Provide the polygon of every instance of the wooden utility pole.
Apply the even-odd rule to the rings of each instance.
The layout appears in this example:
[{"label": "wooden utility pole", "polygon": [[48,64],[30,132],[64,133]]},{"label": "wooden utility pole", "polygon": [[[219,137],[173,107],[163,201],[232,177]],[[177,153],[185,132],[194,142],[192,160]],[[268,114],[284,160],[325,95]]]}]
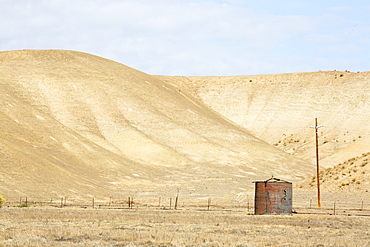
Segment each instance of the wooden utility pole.
[{"label": "wooden utility pole", "polygon": [[315,126],[311,126],[311,128],[315,128],[316,140],[316,161],[317,183],[318,202],[318,208],[321,208],[321,202],[320,189],[320,185],[319,168],[319,160],[318,143],[318,129],[321,127],[323,127],[323,125],[318,126],[317,116],[315,119]]}]

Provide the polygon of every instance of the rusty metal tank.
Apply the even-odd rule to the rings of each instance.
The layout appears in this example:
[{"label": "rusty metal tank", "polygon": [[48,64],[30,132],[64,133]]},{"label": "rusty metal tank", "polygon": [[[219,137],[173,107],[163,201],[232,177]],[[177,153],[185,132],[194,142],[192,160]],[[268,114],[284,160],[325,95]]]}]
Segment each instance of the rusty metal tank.
[{"label": "rusty metal tank", "polygon": [[254,182],[255,184],[255,215],[270,214],[292,214],[292,183],[273,177],[265,181],[258,181]]}]

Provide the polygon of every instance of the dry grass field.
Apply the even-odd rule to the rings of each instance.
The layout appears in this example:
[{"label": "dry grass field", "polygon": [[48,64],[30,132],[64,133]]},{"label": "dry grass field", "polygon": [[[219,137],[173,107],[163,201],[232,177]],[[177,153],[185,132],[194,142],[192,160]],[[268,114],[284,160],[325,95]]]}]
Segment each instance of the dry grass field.
[{"label": "dry grass field", "polygon": [[308,211],[291,215],[264,215],[258,216],[244,208],[215,208],[209,211],[198,209],[188,209],[168,210],[149,208],[123,209],[98,209],[71,207],[67,208],[37,207],[22,208],[14,207],[8,207],[0,210],[0,246],[210,246],[336,246],[370,246],[370,225],[369,216],[331,215],[323,211],[309,212]]}]

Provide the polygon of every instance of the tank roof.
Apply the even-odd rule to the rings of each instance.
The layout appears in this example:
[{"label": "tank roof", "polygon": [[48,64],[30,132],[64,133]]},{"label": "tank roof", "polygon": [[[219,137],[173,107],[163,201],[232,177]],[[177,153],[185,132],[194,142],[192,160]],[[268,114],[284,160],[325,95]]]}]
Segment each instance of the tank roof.
[{"label": "tank roof", "polygon": [[290,184],[292,183],[278,178],[272,177],[271,178],[264,181],[255,181],[252,183],[261,183],[259,182],[268,183],[290,183]]}]

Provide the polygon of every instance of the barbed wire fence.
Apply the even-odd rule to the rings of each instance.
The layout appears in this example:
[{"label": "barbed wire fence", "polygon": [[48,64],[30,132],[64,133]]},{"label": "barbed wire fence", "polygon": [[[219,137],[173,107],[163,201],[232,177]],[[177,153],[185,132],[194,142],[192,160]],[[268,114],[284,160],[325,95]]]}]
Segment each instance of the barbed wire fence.
[{"label": "barbed wire fence", "polygon": [[[121,198],[109,196],[103,198],[95,197],[90,197],[83,200],[71,197],[47,198],[30,197],[26,196],[7,198],[7,200],[2,206],[3,208],[10,207],[28,207],[47,208],[74,209],[78,208],[89,209],[101,209],[122,210],[126,209],[131,210],[187,210],[210,211],[226,211],[230,210],[243,212],[247,214],[254,214],[254,198],[243,195],[238,195],[234,200],[225,200],[224,198],[208,197],[177,198],[167,197],[149,198],[141,197],[136,198],[130,197],[123,197]],[[293,202],[293,212],[299,214],[316,214],[360,216],[370,216],[370,202],[363,199],[346,201],[332,200],[323,200],[321,208],[316,208],[316,199],[310,199],[306,201]]]}]

